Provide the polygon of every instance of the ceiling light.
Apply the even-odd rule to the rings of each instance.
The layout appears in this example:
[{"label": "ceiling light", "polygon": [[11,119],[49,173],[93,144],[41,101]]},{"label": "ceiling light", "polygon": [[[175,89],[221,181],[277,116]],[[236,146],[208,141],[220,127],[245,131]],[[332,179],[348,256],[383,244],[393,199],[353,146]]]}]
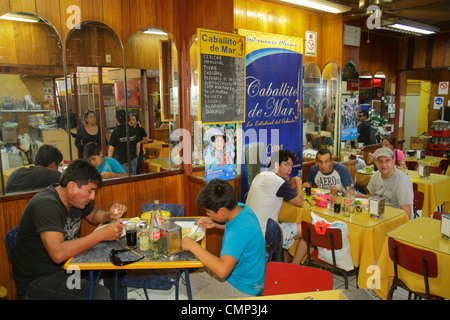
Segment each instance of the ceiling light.
[{"label": "ceiling light", "polygon": [[148,34],[158,35],[162,35],[167,36],[168,34],[161,30],[153,28],[149,28],[145,30],[144,29],[143,33]]},{"label": "ceiling light", "polygon": [[386,23],[382,29],[385,29],[393,31],[402,32],[415,35],[426,35],[438,33],[440,30],[440,28],[433,26],[413,21],[404,19],[399,19],[395,22]]},{"label": "ceiling light", "polygon": [[25,14],[13,13],[8,13],[0,17],[0,19],[16,21],[27,22],[36,23],[40,21],[40,20],[38,17],[30,15]]},{"label": "ceiling light", "polygon": [[322,11],[324,11],[336,14],[346,12],[351,10],[351,7],[346,6],[326,1],[322,0],[282,0],[280,1],[291,3],[297,5],[314,9]]}]

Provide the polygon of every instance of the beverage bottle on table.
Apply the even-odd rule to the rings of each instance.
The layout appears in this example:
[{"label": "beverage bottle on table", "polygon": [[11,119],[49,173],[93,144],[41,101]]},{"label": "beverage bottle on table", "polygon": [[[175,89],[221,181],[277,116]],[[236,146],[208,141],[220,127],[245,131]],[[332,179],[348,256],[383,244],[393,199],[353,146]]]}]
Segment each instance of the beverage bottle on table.
[{"label": "beverage bottle on table", "polygon": [[350,213],[354,213],[355,211],[355,189],[353,184],[351,184],[349,188],[350,196],[349,194],[350,200]]},{"label": "beverage bottle on table", "polygon": [[164,223],[164,218],[161,212],[160,207],[159,200],[155,200],[154,203],[154,211],[158,220],[159,225],[165,224]]},{"label": "beverage bottle on table", "polygon": [[334,197],[333,199],[334,205],[333,204],[334,210],[334,212],[337,214],[339,214],[341,210],[341,204],[342,200],[341,193],[339,190]]},{"label": "beverage bottle on table", "polygon": [[150,259],[158,259],[160,256],[160,226],[154,210],[152,213],[151,222],[149,228],[150,238],[149,245],[150,255]]},{"label": "beverage bottle on table", "polygon": [[145,251],[149,250],[150,245],[149,240],[150,240],[149,231],[148,227],[146,222],[141,222],[139,225],[139,230],[140,234],[139,241],[139,247],[141,251]]}]

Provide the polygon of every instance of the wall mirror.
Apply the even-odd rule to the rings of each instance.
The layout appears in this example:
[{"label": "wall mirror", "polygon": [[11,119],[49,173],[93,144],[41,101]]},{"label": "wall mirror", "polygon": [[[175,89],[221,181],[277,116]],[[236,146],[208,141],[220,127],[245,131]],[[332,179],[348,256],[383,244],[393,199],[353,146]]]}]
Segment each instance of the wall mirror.
[{"label": "wall mirror", "polygon": [[386,79],[385,74],[381,71],[375,72],[372,82],[372,116],[380,117],[388,119],[387,114],[387,107],[385,101],[385,93]]},{"label": "wall mirror", "polygon": [[348,145],[348,143],[357,140],[357,132],[358,120],[357,116],[359,109],[358,101],[359,79],[358,67],[353,61],[349,61],[343,66],[341,88],[342,92],[341,111],[340,117],[341,119],[340,123],[341,147],[343,142]]},{"label": "wall mirror", "polygon": [[325,129],[321,132],[320,143],[320,148],[333,148],[333,155],[338,154],[339,143],[340,139],[339,123],[338,112],[340,112],[341,96],[341,67],[335,62],[328,62],[325,66],[322,73],[322,79],[324,87],[323,96],[325,103],[324,120],[322,123],[322,128]]},{"label": "wall mirror", "polygon": [[307,158],[315,158],[315,154],[314,150],[317,151],[320,146],[320,138],[322,129],[322,125],[325,119],[325,101],[323,95],[322,75],[319,67],[316,63],[309,61],[304,64],[303,77],[303,156]]},{"label": "wall mirror", "polygon": [[135,86],[140,89],[140,98],[139,105],[131,104],[131,112],[137,116],[141,126],[147,135],[142,141],[142,156],[141,161],[145,162],[143,170],[150,172],[158,172],[175,168],[170,158],[170,152],[178,140],[172,137],[172,132],[180,127],[178,92],[178,58],[177,50],[170,36],[162,30],[153,28],[147,28],[134,33],[129,40],[125,48],[127,76],[127,82],[131,88]]},{"label": "wall mirror", "polygon": [[[33,165],[36,152],[42,144],[53,144],[62,152],[64,161],[70,161],[70,151],[68,147],[68,134],[63,130],[58,128],[57,122],[58,116],[64,115],[64,104],[58,93],[58,79],[64,79],[63,48],[61,38],[53,26],[42,18],[32,14],[20,12],[6,14],[0,17],[0,82],[0,92],[1,144],[1,181],[3,195],[9,177],[13,171],[20,167]],[[13,191],[15,192],[26,191],[28,187],[24,187]]]}]

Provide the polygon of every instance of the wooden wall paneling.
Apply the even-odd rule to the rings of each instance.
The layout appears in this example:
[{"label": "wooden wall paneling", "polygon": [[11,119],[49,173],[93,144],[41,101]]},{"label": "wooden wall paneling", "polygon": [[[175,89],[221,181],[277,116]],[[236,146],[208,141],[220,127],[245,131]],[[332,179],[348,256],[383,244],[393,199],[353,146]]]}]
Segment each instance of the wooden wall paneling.
[{"label": "wooden wall paneling", "polygon": [[81,11],[82,21],[97,21],[102,22],[104,21],[103,12],[103,0],[82,0],[81,7]]},{"label": "wooden wall paneling", "polygon": [[0,0],[0,15],[7,14],[5,13],[11,12],[10,0]]},{"label": "wooden wall paneling", "polygon": [[[59,0],[60,2],[60,28],[61,28],[59,33],[65,45],[67,38],[67,36],[71,30],[68,26],[71,26],[74,21],[73,17],[74,13],[71,12],[67,13],[68,8],[73,5],[78,6],[81,10],[82,4],[82,0]],[[81,12],[81,23],[83,20],[83,13]],[[63,47],[66,48],[66,46]]]},{"label": "wooden wall paneling", "polygon": [[343,66],[342,56],[343,36],[343,26],[342,17],[332,14],[328,14],[323,16],[323,20],[322,35],[324,39],[322,43],[322,49],[323,53],[322,58],[322,65],[318,65],[322,70],[328,62],[336,62],[340,66],[341,70]]},{"label": "wooden wall paneling", "polygon": [[61,30],[60,9],[60,0],[36,0],[36,9],[37,15],[43,18],[48,21],[51,25],[55,27],[57,33],[60,37],[59,31]]},{"label": "wooden wall paneling", "polygon": [[30,1],[31,0],[11,0],[10,3],[11,7],[11,11],[14,12],[22,11],[25,12],[32,13],[36,14],[36,4],[34,0]]},{"label": "wooden wall paneling", "polygon": [[140,27],[143,28],[155,27],[156,28],[161,28],[162,23],[158,22],[161,20],[164,20],[163,17],[158,17],[157,12],[158,1],[154,0],[140,0]]},{"label": "wooden wall paneling", "polygon": [[441,67],[450,65],[450,48],[449,37],[450,33],[446,33],[442,34],[434,35],[433,39],[432,66],[433,67]]},{"label": "wooden wall paneling", "polygon": [[113,29],[122,42],[123,38],[123,32],[122,23],[123,19],[122,10],[122,0],[103,0],[103,22],[107,25],[112,29]]},{"label": "wooden wall paneling", "polygon": [[413,68],[416,69],[425,68],[426,66],[427,45],[427,38],[429,37],[415,37],[414,40],[414,53]]},{"label": "wooden wall paneling", "polygon": [[138,30],[140,29],[140,21],[139,17],[140,7],[140,2],[135,0],[122,0],[122,10],[123,28],[122,43],[126,44],[131,36]]}]

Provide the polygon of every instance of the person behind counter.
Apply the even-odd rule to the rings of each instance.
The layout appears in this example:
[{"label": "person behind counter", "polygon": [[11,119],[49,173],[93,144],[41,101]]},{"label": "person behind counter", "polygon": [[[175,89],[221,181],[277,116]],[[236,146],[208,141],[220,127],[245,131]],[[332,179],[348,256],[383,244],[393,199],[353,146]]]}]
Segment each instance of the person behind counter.
[{"label": "person behind counter", "polygon": [[140,143],[141,139],[137,130],[129,125],[129,136],[130,154],[131,168],[128,168],[127,151],[127,144],[126,119],[125,110],[118,110],[116,113],[116,118],[117,128],[112,132],[109,143],[108,152],[108,157],[116,159],[120,163],[127,173],[131,172],[132,175],[136,174],[136,170],[138,161],[138,157],[140,153]]},{"label": "person behind counter", "polygon": [[104,157],[100,146],[93,142],[86,144],[83,153],[84,159],[88,160],[93,166],[95,166],[102,176],[103,179],[112,178],[123,177],[127,175],[125,170],[116,159]]},{"label": "person behind counter", "polygon": [[6,193],[25,191],[48,187],[50,185],[54,183],[58,183],[60,178],[61,174],[58,170],[59,165],[63,159],[62,153],[56,148],[50,145],[42,145],[37,151],[34,162],[34,166],[21,167],[13,171],[7,181],[5,189]]},{"label": "person behind counter", "polygon": [[[262,172],[255,176],[251,184],[246,203],[255,213],[259,221],[262,232],[265,236],[268,218],[278,221],[278,217],[280,209],[284,200],[294,205],[299,207],[303,206],[303,189],[300,177],[290,177],[294,163],[295,163],[298,155],[288,150],[279,150],[281,151],[272,153],[270,167],[275,169]],[[306,254],[307,246],[306,242],[301,237],[301,223],[279,223],[283,236],[282,246],[284,250],[285,262],[289,261],[291,258],[288,251],[294,243],[295,239],[300,239],[297,246],[295,254],[291,262],[298,265]]]},{"label": "person behind counter", "polygon": [[370,133],[371,127],[369,123],[368,122],[369,118],[369,114],[367,110],[360,110],[358,113],[358,119],[361,123],[358,125],[357,130],[357,141],[358,143],[362,143],[366,146],[373,144],[373,143],[370,138]]},{"label": "person behind counter", "polygon": [[[69,289],[67,285],[68,278],[74,275],[63,270],[63,265],[66,260],[83,252],[103,241],[115,241],[121,236],[124,225],[119,220],[128,208],[120,204],[113,204],[109,211],[100,210],[93,205],[97,188],[101,187],[102,179],[97,169],[86,161],[79,159],[71,162],[61,176],[59,187],[51,186],[35,195],[26,206],[22,215],[17,236],[16,249],[13,264],[13,276],[16,284],[17,294],[20,299],[59,299],[88,299],[89,281],[85,279],[80,279],[80,289]],[[107,226],[84,237],[80,237],[81,222],[82,218],[95,225],[110,222]],[[98,284],[94,286],[93,299],[110,299],[109,291],[104,287]]]},{"label": "person behind counter", "polygon": [[350,173],[347,167],[339,163],[334,163],[332,157],[331,151],[327,149],[322,149],[317,152],[315,161],[316,165],[311,168],[308,174],[306,181],[318,187],[326,190],[330,190],[333,195],[339,190],[344,190],[353,183]]},{"label": "person behind counter", "polygon": [[148,136],[144,128],[141,127],[137,117],[137,114],[133,113],[130,113],[128,117],[129,119],[129,125],[137,130],[140,137],[141,138],[140,143],[140,153],[138,157],[137,174],[141,174],[142,172],[141,165],[140,165],[143,160],[144,162],[143,149],[143,144],[147,142]]},{"label": "person behind counter", "polygon": [[411,179],[404,173],[395,167],[394,154],[390,148],[380,148],[374,153],[375,163],[379,170],[373,174],[367,186],[370,195],[357,194],[360,196],[366,198],[375,195],[384,197],[386,200],[386,205],[404,210],[407,214],[409,219],[413,219],[413,204],[414,194]]},{"label": "person behind counter", "polygon": [[[197,205],[205,208],[206,214],[210,217],[199,219],[199,225],[205,229],[214,228],[225,229],[219,258],[203,248],[195,241],[186,236],[182,240],[182,248],[193,253],[207,268],[209,272],[205,271],[194,272],[190,276],[191,289],[194,299],[225,299],[255,296],[263,289],[264,283],[265,259],[265,243],[257,217],[249,207],[237,201],[235,192],[229,183],[220,179],[212,179],[200,192],[197,199]],[[185,285],[180,288],[185,291]]]},{"label": "person behind counter", "polygon": [[77,132],[75,143],[79,153],[79,158],[82,158],[83,154],[84,146],[90,142],[95,142],[100,146],[102,145],[101,140],[101,132],[99,128],[96,123],[96,118],[95,114],[93,110],[87,110],[84,114],[83,119],[84,117],[85,124],[80,126]]}]

